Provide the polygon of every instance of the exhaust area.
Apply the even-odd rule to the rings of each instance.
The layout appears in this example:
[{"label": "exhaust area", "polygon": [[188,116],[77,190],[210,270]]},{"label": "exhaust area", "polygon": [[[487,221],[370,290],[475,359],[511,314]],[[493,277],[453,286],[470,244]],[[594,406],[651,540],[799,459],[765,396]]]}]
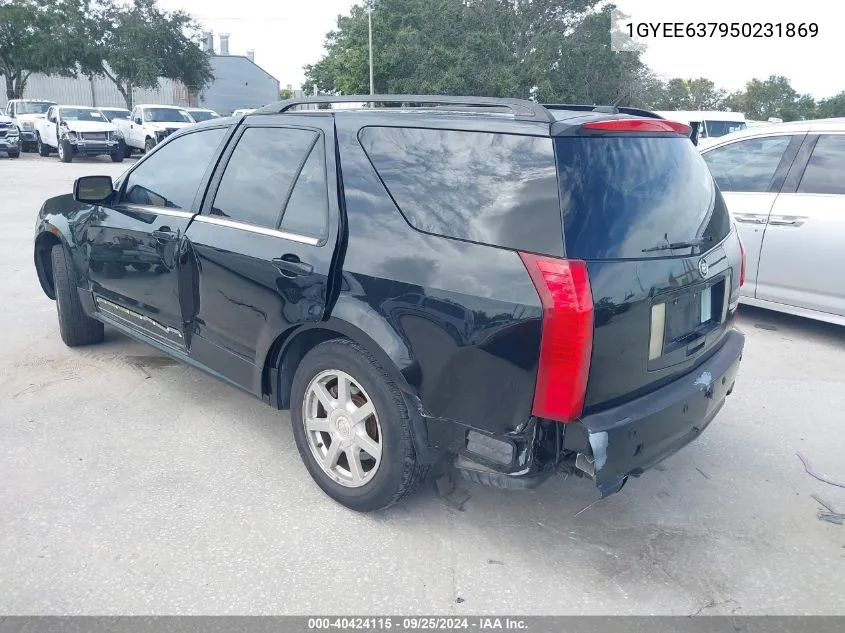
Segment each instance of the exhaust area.
[{"label": "exhaust area", "polygon": [[583,453],[578,453],[575,462],[576,468],[588,476],[589,478],[594,479],[596,470],[594,459]]}]

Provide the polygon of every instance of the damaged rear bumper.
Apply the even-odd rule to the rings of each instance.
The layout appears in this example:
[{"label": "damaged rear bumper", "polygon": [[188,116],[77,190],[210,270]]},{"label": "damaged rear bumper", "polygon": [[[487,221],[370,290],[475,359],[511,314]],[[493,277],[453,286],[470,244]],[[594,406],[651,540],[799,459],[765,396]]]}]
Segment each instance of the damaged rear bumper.
[{"label": "damaged rear bumper", "polygon": [[637,476],[679,450],[700,435],[720,410],[733,389],[746,338],[739,331],[731,330],[719,350],[693,372],[646,395],[617,407],[586,416],[566,430],[564,449],[580,453],[578,467],[594,478],[598,489],[604,497],[620,490],[629,476]]}]

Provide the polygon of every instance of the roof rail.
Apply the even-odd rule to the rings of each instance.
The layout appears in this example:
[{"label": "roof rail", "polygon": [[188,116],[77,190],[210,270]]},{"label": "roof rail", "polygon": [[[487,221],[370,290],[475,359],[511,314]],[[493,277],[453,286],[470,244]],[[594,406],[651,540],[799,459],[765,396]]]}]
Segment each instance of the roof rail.
[{"label": "roof rail", "polygon": [[578,105],[574,104],[543,104],[543,107],[549,110],[567,110],[593,112],[612,114],[626,114],[643,117],[661,119],[664,118],[654,112],[644,109],[621,106]]},{"label": "roof rail", "polygon": [[345,95],[341,96],[320,96],[304,97],[300,99],[292,99],[268,105],[257,110],[256,114],[283,113],[298,105],[344,103],[425,104],[449,104],[474,107],[496,107],[509,109],[515,117],[532,119],[551,123],[555,121],[553,115],[543,106],[535,102],[520,99],[464,96],[428,95]]}]

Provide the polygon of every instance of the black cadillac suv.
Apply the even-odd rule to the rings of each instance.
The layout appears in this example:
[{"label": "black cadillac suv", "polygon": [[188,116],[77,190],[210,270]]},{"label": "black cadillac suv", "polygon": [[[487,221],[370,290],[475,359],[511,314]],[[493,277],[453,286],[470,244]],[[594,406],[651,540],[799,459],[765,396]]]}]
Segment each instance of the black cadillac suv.
[{"label": "black cadillac suv", "polygon": [[[174,133],[120,177],[90,176],[76,180],[73,194],[46,200],[39,214],[34,245],[35,266],[44,292],[57,303],[61,337],[71,347],[99,342],[106,324],[257,396],[274,408],[290,409],[295,440],[306,467],[324,492],[352,509],[367,511],[387,507],[418,487],[431,465],[448,461],[471,480],[502,487],[531,488],[553,472],[568,471],[592,478],[605,496],[700,435],[732,393],[745,339],[733,325],[744,272],[744,251],[717,187],[690,140],[688,127],[643,111],[610,107],[547,105],[503,98],[405,96],[321,97],[277,103],[242,117],[214,119]],[[336,109],[333,102],[358,102],[359,107]]]}]

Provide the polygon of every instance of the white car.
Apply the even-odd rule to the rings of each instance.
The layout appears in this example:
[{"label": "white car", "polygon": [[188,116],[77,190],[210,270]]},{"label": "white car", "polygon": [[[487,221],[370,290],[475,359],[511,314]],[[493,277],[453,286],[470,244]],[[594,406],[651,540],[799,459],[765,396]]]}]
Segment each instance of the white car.
[{"label": "white car", "polygon": [[58,104],[52,101],[37,99],[13,99],[8,102],[5,112],[7,116],[16,120],[20,133],[21,150],[25,152],[35,151],[36,145],[36,138],[35,123],[38,119],[43,118],[50,107]]},{"label": "white car", "polygon": [[255,109],[245,108],[243,109],[236,109],[232,114],[233,117],[237,117],[246,115],[255,112]]},{"label": "white car", "polygon": [[221,117],[216,111],[210,109],[200,108],[188,108],[186,110],[191,117],[197,122],[205,121]]},{"label": "white car", "polygon": [[53,151],[57,151],[60,161],[70,163],[74,156],[86,156],[109,155],[113,162],[122,162],[123,156],[117,133],[117,128],[96,108],[86,106],[54,105],[49,108],[45,118],[37,119],[35,123],[37,148],[40,155],[46,157]]},{"label": "white car", "polygon": [[19,158],[21,150],[20,132],[15,120],[0,113],[0,153],[6,153],[9,158]]},{"label": "white car", "polygon": [[116,107],[99,107],[98,109],[102,112],[109,121],[113,121],[115,119],[130,119],[130,112],[128,109]]},{"label": "white car", "polygon": [[747,125],[745,116],[742,112],[720,111],[659,111],[655,113],[666,119],[685,123],[692,126],[697,127],[697,144],[699,148],[707,147],[717,142],[722,136],[745,129]]},{"label": "white car", "polygon": [[196,122],[185,109],[177,106],[143,104],[134,107],[128,119],[114,119],[125,145],[125,155],[129,156],[133,150],[148,152],[158,143],[174,132]]},{"label": "white car", "polygon": [[747,253],[747,271],[740,301],[749,304],[845,326],[845,118],[774,124],[751,128],[719,138],[716,144],[701,149],[735,222]]}]

